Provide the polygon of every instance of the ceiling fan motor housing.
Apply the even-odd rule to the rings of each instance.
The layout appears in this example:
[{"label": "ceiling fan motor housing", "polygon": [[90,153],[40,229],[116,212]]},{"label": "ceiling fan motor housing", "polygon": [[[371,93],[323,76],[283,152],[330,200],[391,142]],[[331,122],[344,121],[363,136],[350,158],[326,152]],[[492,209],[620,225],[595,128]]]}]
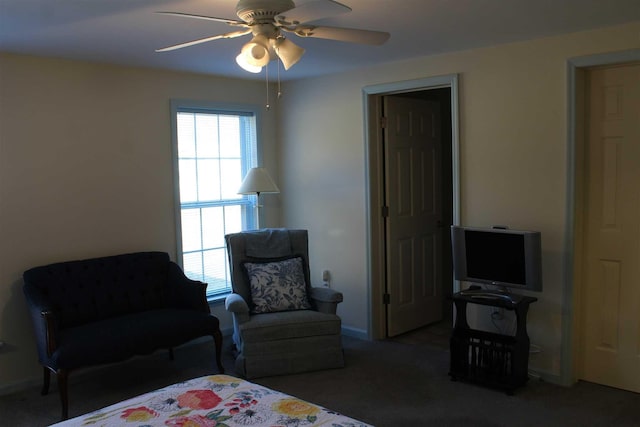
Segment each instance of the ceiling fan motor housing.
[{"label": "ceiling fan motor housing", "polygon": [[296,4],[291,0],[240,0],[237,5],[236,10],[237,15],[240,19],[249,24],[256,22],[262,22],[266,21],[273,22],[275,17],[283,12],[294,8]]}]

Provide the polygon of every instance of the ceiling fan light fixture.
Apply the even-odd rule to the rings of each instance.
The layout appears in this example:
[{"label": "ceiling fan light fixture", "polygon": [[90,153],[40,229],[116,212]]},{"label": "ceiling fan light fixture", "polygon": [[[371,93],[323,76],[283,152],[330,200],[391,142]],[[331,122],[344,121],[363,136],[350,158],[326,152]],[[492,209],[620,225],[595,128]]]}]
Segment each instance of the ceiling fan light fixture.
[{"label": "ceiling fan light fixture", "polygon": [[236,58],[236,63],[242,68],[246,71],[257,74],[261,72],[262,71],[262,67],[260,66],[256,66],[252,65],[246,61],[246,59],[242,52]]},{"label": "ceiling fan light fixture", "polygon": [[296,64],[302,57],[305,52],[305,50],[289,40],[283,37],[279,37],[275,42],[275,50],[276,54],[280,59],[284,66],[285,70],[287,70],[292,66]]},{"label": "ceiling fan light fixture", "polygon": [[271,59],[269,41],[266,36],[260,34],[253,37],[251,41],[244,45],[241,51],[241,55],[244,57],[246,62],[254,66],[261,67],[266,66]]}]

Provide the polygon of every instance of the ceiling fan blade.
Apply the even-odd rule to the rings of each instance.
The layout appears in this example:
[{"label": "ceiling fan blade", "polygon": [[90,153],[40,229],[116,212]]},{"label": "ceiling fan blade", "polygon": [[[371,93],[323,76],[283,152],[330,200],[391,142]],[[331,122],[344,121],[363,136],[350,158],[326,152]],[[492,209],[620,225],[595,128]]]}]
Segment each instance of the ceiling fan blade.
[{"label": "ceiling fan blade", "polygon": [[198,39],[174,45],[159,49],[156,49],[156,52],[164,52],[178,49],[199,44],[220,39],[225,39],[237,37],[245,35],[251,33],[251,28],[246,29],[237,31],[214,36]]},{"label": "ceiling fan blade", "polygon": [[373,45],[382,45],[389,39],[390,34],[385,32],[346,28],[321,26],[300,26],[292,30],[295,34],[301,37],[310,37],[326,39],[354,43]]},{"label": "ceiling fan blade", "polygon": [[245,22],[237,20],[199,15],[176,12],[161,11],[157,11],[154,13],[171,16],[176,16],[197,19],[207,20],[226,23],[230,25],[245,26],[246,24]]},{"label": "ceiling fan blade", "polygon": [[351,8],[335,1],[331,0],[313,0],[292,9],[283,12],[275,17],[276,23],[279,25],[297,25],[301,23],[304,23],[334,16],[351,11]]}]

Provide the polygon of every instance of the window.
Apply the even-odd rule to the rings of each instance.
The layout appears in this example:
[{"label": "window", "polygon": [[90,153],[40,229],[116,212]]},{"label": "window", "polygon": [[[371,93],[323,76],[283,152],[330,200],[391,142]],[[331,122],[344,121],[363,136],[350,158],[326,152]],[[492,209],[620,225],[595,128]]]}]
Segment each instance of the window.
[{"label": "window", "polygon": [[218,109],[186,105],[182,103],[172,105],[172,118],[174,130],[174,160],[176,180],[178,260],[188,277],[208,283],[207,296],[213,298],[222,296],[231,291],[230,277],[224,238],[225,234],[252,228],[255,223],[255,212],[252,201],[248,196],[237,195],[237,191],[247,171],[257,165],[256,111]]}]

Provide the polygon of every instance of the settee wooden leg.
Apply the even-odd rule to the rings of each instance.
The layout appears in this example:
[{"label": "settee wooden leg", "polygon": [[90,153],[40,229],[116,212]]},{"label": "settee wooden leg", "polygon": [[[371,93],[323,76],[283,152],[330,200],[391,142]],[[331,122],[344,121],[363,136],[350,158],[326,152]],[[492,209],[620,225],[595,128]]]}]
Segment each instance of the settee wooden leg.
[{"label": "settee wooden leg", "polygon": [[41,391],[41,395],[47,395],[49,390],[50,382],[50,371],[47,367],[43,367],[43,387]]},{"label": "settee wooden leg", "polygon": [[169,357],[172,362],[174,359],[174,354],[173,349],[172,347],[168,349],[169,353]]},{"label": "settee wooden leg", "polygon": [[213,337],[215,342],[216,352],[216,360],[218,369],[220,374],[224,373],[224,368],[222,362],[222,351],[223,339],[221,331],[219,329],[214,333]]},{"label": "settee wooden leg", "polygon": [[61,369],[57,371],[57,378],[60,397],[62,409],[61,420],[66,420],[68,417],[68,371]]}]

